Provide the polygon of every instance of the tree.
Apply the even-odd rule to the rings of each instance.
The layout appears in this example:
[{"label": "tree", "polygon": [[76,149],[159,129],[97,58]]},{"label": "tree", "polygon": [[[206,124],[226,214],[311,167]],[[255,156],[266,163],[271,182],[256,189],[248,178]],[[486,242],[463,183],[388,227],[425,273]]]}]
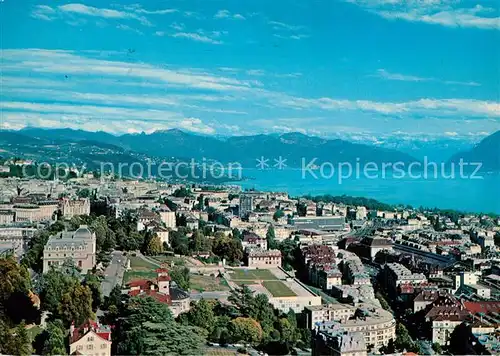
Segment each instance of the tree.
[{"label": "tree", "polygon": [[0,317],[0,354],[7,355],[32,355],[32,347],[30,338],[25,328],[24,322],[13,328],[9,328],[6,322]]},{"label": "tree", "polygon": [[188,291],[190,288],[190,273],[188,268],[186,267],[175,267],[170,270],[170,276],[172,280],[173,281],[182,289]]},{"label": "tree", "polygon": [[204,236],[204,235],[200,230],[196,230],[193,234],[190,241],[189,242],[188,246],[190,251],[193,252],[211,251],[211,240],[210,240]]},{"label": "tree", "polygon": [[243,287],[238,287],[232,290],[231,291],[227,301],[231,302],[234,305],[240,314],[244,316],[249,316],[251,309],[253,301],[253,291],[245,285],[241,286]]},{"label": "tree", "polygon": [[167,325],[157,323],[147,322],[142,325],[144,334],[143,350],[142,354],[149,355],[201,355],[205,339],[197,328],[172,323]]},{"label": "tree", "polygon": [[44,355],[62,355],[66,354],[65,339],[65,334],[64,327],[61,320],[57,320],[48,323],[46,329],[42,333],[37,336],[37,341],[42,343],[41,350],[36,350],[37,353]]},{"label": "tree", "polygon": [[269,338],[274,330],[274,324],[277,318],[273,306],[269,302],[267,295],[263,294],[258,294],[248,300],[249,306],[248,315],[256,320],[260,323],[263,330],[263,339]]},{"label": "tree", "polygon": [[158,302],[152,298],[148,297],[143,298],[139,297],[135,297],[129,299],[120,309],[120,315],[116,322],[113,337],[113,354],[177,354],[181,355],[198,354],[202,354],[201,349],[204,342],[204,333],[199,331],[202,329],[181,325],[175,322],[168,305]]},{"label": "tree", "polygon": [[163,251],[163,246],[160,238],[155,232],[149,239],[145,248],[144,253],[151,256],[158,255]]},{"label": "tree", "polygon": [[411,338],[405,325],[399,322],[398,322],[396,326],[396,336],[397,334],[396,340],[394,343],[396,350],[403,351],[403,350],[412,351],[418,350],[418,345],[415,344]]},{"label": "tree", "polygon": [[273,218],[276,222],[277,221],[281,218],[284,217],[285,214],[284,214],[283,210],[279,209],[273,214]]},{"label": "tree", "polygon": [[47,273],[43,274],[38,282],[37,289],[39,291],[41,302],[41,310],[50,312],[53,315],[58,315],[59,307],[63,294],[75,285],[79,283],[78,279],[64,274],[61,270],[52,268]]},{"label": "tree", "polygon": [[92,295],[92,310],[95,311],[100,307],[103,301],[101,290],[101,284],[99,278],[94,274],[90,273],[90,271],[88,271],[86,277],[85,275],[84,284],[86,286],[88,286],[91,291]]},{"label": "tree", "polygon": [[215,255],[219,256],[222,260],[224,258],[232,263],[236,263],[243,259],[243,249],[240,240],[233,239],[227,236],[221,236],[216,238],[213,244],[212,251]]},{"label": "tree", "polygon": [[258,343],[262,339],[263,333],[261,326],[258,321],[252,318],[246,317],[238,317],[230,321],[230,327],[232,335],[235,340],[239,340],[251,343]]},{"label": "tree", "polygon": [[237,228],[233,228],[232,230],[232,234],[233,238],[241,240],[241,233],[239,229]]},{"label": "tree", "polygon": [[205,329],[210,334],[213,330],[215,326],[215,315],[213,309],[213,303],[209,302],[204,299],[202,299],[196,303],[187,314],[187,317],[190,325],[196,326]]},{"label": "tree", "polygon": [[8,301],[17,293],[28,295],[31,285],[28,270],[23,266],[18,264],[13,257],[9,257],[5,258],[0,258],[0,313],[4,314]]},{"label": "tree", "polygon": [[271,224],[268,228],[266,235],[268,249],[275,249],[278,247],[275,238],[275,233],[274,228]]},{"label": "tree", "polygon": [[109,228],[107,220],[105,216],[101,215],[92,221],[90,225],[90,229],[96,234],[96,246],[98,251],[108,252],[114,249],[116,245],[116,237],[114,232]]},{"label": "tree", "polygon": [[76,325],[80,325],[89,319],[94,319],[94,314],[92,310],[92,293],[89,287],[77,284],[75,284],[62,296],[58,311],[65,327],[69,327],[73,321]]},{"label": "tree", "polygon": [[183,230],[179,229],[178,231],[171,231],[170,234],[171,244],[173,251],[177,254],[184,255],[188,255],[189,251],[188,244],[188,239],[186,235]]},{"label": "tree", "polygon": [[89,189],[88,188],[84,188],[77,191],[77,193],[76,193],[79,198],[89,198],[91,195],[91,193]]},{"label": "tree", "polygon": [[443,350],[440,344],[435,342],[435,343],[432,344],[432,349],[438,354],[442,354],[443,352]]}]

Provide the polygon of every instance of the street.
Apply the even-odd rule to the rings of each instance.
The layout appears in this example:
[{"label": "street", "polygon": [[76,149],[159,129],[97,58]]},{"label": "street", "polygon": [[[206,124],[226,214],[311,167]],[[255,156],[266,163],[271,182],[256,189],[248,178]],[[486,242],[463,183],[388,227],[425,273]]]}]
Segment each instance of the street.
[{"label": "street", "polygon": [[121,285],[123,278],[123,276],[126,266],[127,257],[123,255],[122,251],[113,251],[111,254],[111,260],[109,265],[104,272],[104,278],[101,283],[101,289],[103,296],[109,296],[111,292],[115,285]]}]

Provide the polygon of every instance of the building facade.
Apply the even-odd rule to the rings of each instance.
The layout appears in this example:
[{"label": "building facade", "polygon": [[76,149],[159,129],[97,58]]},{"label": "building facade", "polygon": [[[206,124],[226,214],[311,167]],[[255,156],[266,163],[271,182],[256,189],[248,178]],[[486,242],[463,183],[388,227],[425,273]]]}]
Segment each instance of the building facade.
[{"label": "building facade", "polygon": [[93,268],[96,264],[96,237],[95,233],[91,232],[86,225],[82,225],[75,231],[63,232],[50,236],[43,252],[43,273],[49,271],[52,266],[56,267],[61,265],[67,260],[73,260],[74,264],[84,273]]}]

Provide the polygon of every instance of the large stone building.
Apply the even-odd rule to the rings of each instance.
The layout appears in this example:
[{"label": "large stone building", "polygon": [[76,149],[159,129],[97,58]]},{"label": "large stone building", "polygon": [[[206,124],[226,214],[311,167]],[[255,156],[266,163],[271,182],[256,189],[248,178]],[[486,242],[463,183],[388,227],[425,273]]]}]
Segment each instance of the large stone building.
[{"label": "large stone building", "polygon": [[280,250],[268,250],[256,249],[252,249],[247,252],[247,266],[253,268],[273,268],[280,267],[282,258]]},{"label": "large stone building", "polygon": [[383,346],[387,346],[391,340],[396,340],[396,321],[391,313],[383,309],[370,304],[359,304],[356,309],[353,315],[347,319],[339,321],[332,321],[316,322],[314,325],[316,332],[326,332],[333,331],[337,332],[339,328],[344,331],[349,333],[360,332],[364,335],[366,345],[373,345],[375,350],[379,350]]},{"label": "large stone building", "polygon": [[27,249],[29,241],[30,241],[37,229],[32,227],[8,226],[0,227],[0,248],[11,248],[13,252],[16,257],[21,257]]},{"label": "large stone building", "polygon": [[60,202],[62,216],[67,219],[71,219],[73,216],[84,215],[90,215],[90,201],[88,198],[84,198],[75,200],[71,200],[66,198]]},{"label": "large stone building", "polygon": [[331,321],[345,321],[355,315],[356,307],[348,304],[336,303],[330,304],[325,304],[314,306],[310,306],[306,307],[304,311],[306,318],[306,322],[309,329],[314,329],[316,324]]},{"label": "large stone building", "polygon": [[247,216],[248,214],[254,210],[255,206],[254,200],[254,196],[251,194],[242,194],[240,195],[239,208],[239,216],[243,218]]},{"label": "large stone building", "polygon": [[61,265],[68,259],[73,260],[76,266],[81,269],[81,273],[85,273],[96,265],[96,237],[95,233],[91,232],[86,225],[82,225],[75,231],[63,232],[50,236],[43,252],[43,273],[47,272],[52,266],[57,266]]},{"label": "large stone building", "polygon": [[387,263],[384,267],[386,288],[389,294],[393,296],[397,295],[399,292],[399,287],[402,285],[408,285],[415,286],[427,282],[427,278],[423,274],[419,273],[413,273],[407,268],[401,264],[397,263]]},{"label": "large stone building", "polygon": [[320,331],[314,334],[312,354],[314,356],[326,355],[339,356],[367,356],[367,347],[364,336],[361,332],[348,332],[344,331],[340,328],[322,331]]}]

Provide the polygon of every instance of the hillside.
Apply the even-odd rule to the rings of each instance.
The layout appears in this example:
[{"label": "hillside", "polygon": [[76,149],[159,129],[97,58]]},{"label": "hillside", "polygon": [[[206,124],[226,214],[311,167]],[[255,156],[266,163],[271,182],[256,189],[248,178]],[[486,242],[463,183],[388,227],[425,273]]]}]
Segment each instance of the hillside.
[{"label": "hillside", "polygon": [[452,156],[449,162],[459,163],[461,158],[465,162],[473,162],[482,163],[482,170],[490,172],[500,172],[500,130],[486,137],[470,150],[460,152]]}]

